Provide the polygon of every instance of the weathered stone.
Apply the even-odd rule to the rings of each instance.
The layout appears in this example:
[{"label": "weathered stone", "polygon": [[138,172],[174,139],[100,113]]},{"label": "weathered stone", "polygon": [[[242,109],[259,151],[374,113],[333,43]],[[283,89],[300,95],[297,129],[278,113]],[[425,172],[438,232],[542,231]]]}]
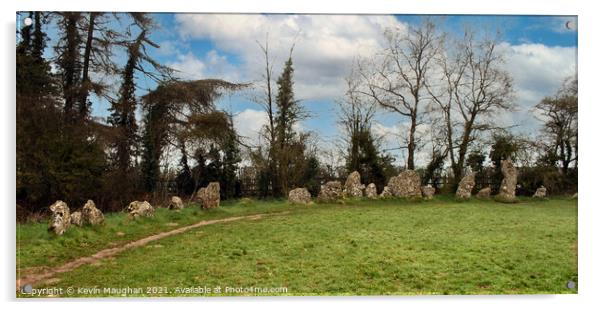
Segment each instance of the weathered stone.
[{"label": "weathered stone", "polygon": [[476,195],[477,198],[489,198],[491,194],[491,189],[490,187],[486,187],[479,190],[479,191]]},{"label": "weathered stone", "polygon": [[200,203],[200,204],[202,208],[202,197],[206,195],[205,194],[206,188],[204,187],[200,187],[195,196],[195,201]]},{"label": "weathered stone", "polygon": [[292,190],[291,190],[288,195],[288,201],[295,204],[309,204],[311,201],[311,195],[307,189],[305,188],[296,188]]},{"label": "weathered stone", "polygon": [[347,177],[344,190],[347,197],[362,197],[363,195],[363,190],[365,187],[361,182],[361,178],[359,172],[355,171],[354,171]]},{"label": "weathered stone", "polygon": [[365,196],[373,199],[378,197],[377,189],[375,184],[373,183],[371,183],[366,187],[365,192]]},{"label": "weathered stone", "polygon": [[50,206],[50,210],[52,213],[49,223],[48,230],[56,234],[57,235],[61,235],[69,228],[71,220],[69,208],[65,202],[59,200]]},{"label": "weathered stone", "polygon": [[547,193],[547,189],[543,186],[540,186],[536,191],[533,196],[535,198],[545,198]]},{"label": "weathered stone", "polygon": [[130,217],[135,219],[139,217],[150,217],[154,215],[154,211],[155,211],[154,207],[150,205],[151,204],[146,201],[141,202],[139,201],[134,201],[129,204],[129,205],[127,209],[128,212]]},{"label": "weathered stone", "polygon": [[209,209],[215,208],[219,207],[220,201],[220,186],[218,182],[210,182],[206,188],[202,188],[197,192],[197,196],[201,203],[202,208]]},{"label": "weathered stone", "polygon": [[72,225],[81,226],[83,225],[82,214],[80,211],[76,211],[70,214],[70,222]]},{"label": "weathered stone", "polygon": [[423,197],[428,200],[432,199],[435,194],[436,190],[435,188],[430,185],[425,185],[427,186],[422,186],[421,189]]},{"label": "weathered stone", "polygon": [[388,186],[384,186],[383,190],[379,196],[382,198],[388,198],[393,196]]},{"label": "weathered stone", "polygon": [[181,198],[177,196],[172,196],[171,199],[169,206],[168,204],[168,209],[173,210],[180,210],[184,208],[184,206],[183,202]]},{"label": "weathered stone", "polygon": [[320,186],[322,187],[318,196],[318,200],[324,202],[334,202],[338,200],[343,198],[343,192],[341,182],[337,181],[330,181],[325,184]]},{"label": "weathered stone", "polygon": [[456,198],[461,199],[467,199],[471,197],[471,193],[473,188],[475,185],[475,173],[469,173],[462,178],[458,186],[456,193]]},{"label": "weathered stone", "polygon": [[501,170],[504,177],[500,185],[499,193],[496,197],[496,199],[502,202],[515,202],[515,193],[517,181],[517,170],[514,166],[511,160],[501,160]]},{"label": "weathered stone", "polygon": [[104,216],[102,212],[97,208],[96,208],[95,204],[92,200],[88,200],[82,209],[82,220],[84,224],[98,225],[103,223],[104,221]]},{"label": "weathered stone", "polygon": [[411,198],[418,198],[422,197],[421,187],[421,180],[419,175],[413,170],[404,170],[397,176],[391,177],[388,183],[389,190],[391,191],[392,195],[396,197]]}]

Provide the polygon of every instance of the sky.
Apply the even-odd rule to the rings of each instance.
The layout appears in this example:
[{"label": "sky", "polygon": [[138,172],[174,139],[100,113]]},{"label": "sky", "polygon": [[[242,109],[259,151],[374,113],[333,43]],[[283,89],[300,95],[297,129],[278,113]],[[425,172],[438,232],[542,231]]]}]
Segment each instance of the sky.
[{"label": "sky", "polygon": [[[322,148],[329,149],[340,140],[340,131],[337,123],[338,107],[335,102],[342,98],[346,90],[344,79],[349,73],[355,59],[370,57],[383,48],[385,43],[383,33],[388,27],[405,31],[409,25],[418,25],[424,16],[408,15],[308,15],[286,14],[176,14],[161,13],[153,15],[159,27],[151,36],[161,47],[150,52],[158,61],[179,71],[175,74],[182,79],[218,78],[233,82],[252,83],[261,82],[264,65],[258,42],[264,43],[268,39],[275,76],[279,75],[293,43],[295,44],[293,55],[295,96],[311,116],[296,125],[297,129],[315,133]],[[577,74],[577,18],[573,16],[547,16],[447,15],[433,17],[443,30],[453,36],[462,36],[466,26],[489,33],[499,32],[501,42],[500,47],[506,58],[505,67],[513,78],[516,93],[513,112],[498,113],[496,123],[513,127],[513,131],[533,135],[539,130],[540,123],[533,115],[532,109],[544,96],[553,95],[565,79]],[[219,107],[232,113],[237,131],[251,143],[257,143],[258,131],[267,119],[260,106],[252,100],[257,91],[248,90],[239,93],[226,95],[218,103]],[[372,127],[375,134],[384,136],[383,148],[392,149],[400,146],[400,136],[406,133],[407,120],[390,112],[379,110]],[[93,115],[106,117],[109,102],[93,99]],[[139,95],[156,86],[152,80],[139,76]],[[418,153],[417,164],[422,166],[428,159],[428,151]],[[391,150],[397,164],[403,165],[404,154]]]}]

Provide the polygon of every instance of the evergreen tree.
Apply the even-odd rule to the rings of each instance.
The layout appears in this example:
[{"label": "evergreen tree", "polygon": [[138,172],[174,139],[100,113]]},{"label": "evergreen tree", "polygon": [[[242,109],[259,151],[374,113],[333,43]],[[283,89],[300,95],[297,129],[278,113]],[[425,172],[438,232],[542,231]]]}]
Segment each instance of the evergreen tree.
[{"label": "evergreen tree", "polygon": [[313,197],[317,197],[319,194],[321,188],[321,184],[317,178],[320,172],[320,164],[318,158],[312,154],[308,156],[308,157],[305,163],[304,171],[301,182],[302,186],[306,187]]},{"label": "evergreen tree", "polygon": [[33,32],[26,40],[19,42],[17,51],[17,201],[29,211],[39,211],[58,199],[65,200],[68,204],[78,205],[89,199],[96,199],[100,196],[98,190],[104,170],[104,153],[95,135],[91,134],[90,122],[65,123],[64,102],[60,102],[56,85],[65,82],[63,73],[69,70],[60,66],[69,62],[59,62],[60,81],[56,81],[50,69],[50,63],[43,57],[47,36],[43,29],[46,19],[41,12],[30,13],[34,23],[21,33]]},{"label": "evergreen tree", "polygon": [[[192,195],[195,193],[198,183],[197,178],[193,175],[193,171],[190,167],[188,162],[188,158],[186,146],[181,137],[178,141],[178,145],[180,150],[181,156],[179,166],[180,164],[180,169],[175,181],[179,192],[188,195]],[[202,158],[202,154],[198,153],[197,156],[197,172],[200,176],[203,173],[204,169],[205,160]]]},{"label": "evergreen tree", "polygon": [[291,165],[293,162],[291,158],[299,154],[304,154],[302,149],[300,153],[292,154],[293,150],[292,146],[296,136],[292,126],[303,118],[303,110],[294,98],[293,83],[293,74],[294,72],[292,58],[290,55],[286,62],[282,73],[277,81],[278,91],[276,98],[276,104],[278,108],[275,120],[276,142],[274,156],[278,166],[277,171],[279,183],[273,186],[273,196],[279,196],[286,195],[291,185]]},{"label": "evergreen tree", "polygon": [[57,63],[60,69],[62,93],[64,100],[64,110],[67,122],[73,122],[75,118],[75,110],[79,88],[81,84],[81,72],[82,68],[80,50],[82,42],[81,34],[78,28],[82,18],[82,14],[78,12],[68,12],[60,14],[60,20],[58,25],[62,35],[55,49],[58,56]]},{"label": "evergreen tree", "polygon": [[[30,54],[31,49],[32,45],[32,25],[24,25],[19,31],[20,38],[20,42],[17,45],[17,55],[23,55]],[[28,18],[31,19],[33,18],[33,12],[29,12],[28,14]]]},{"label": "evergreen tree", "polygon": [[[111,15],[99,12],[90,12],[82,16],[81,28],[86,31],[82,36],[83,53],[82,58],[82,69],[81,84],[77,100],[77,110],[80,119],[84,119],[89,116],[91,104],[89,97],[90,92],[94,92],[97,96],[104,96],[108,87],[99,80],[92,80],[90,73],[113,75],[117,70],[115,62],[112,60],[113,52],[113,48],[121,42],[124,36],[111,28],[111,25],[114,20],[119,20],[118,15]],[[108,18],[112,16],[115,18]]]},{"label": "evergreen tree", "polygon": [[433,187],[437,188],[437,186],[440,182],[441,176],[441,171],[442,171],[446,155],[441,153],[440,151],[435,150],[432,154],[431,159],[425,168],[424,173],[422,179],[423,185],[431,184]]},{"label": "evergreen tree", "polygon": [[167,141],[168,137],[166,127],[167,127],[166,120],[167,107],[165,105],[157,104],[149,106],[149,111],[146,113],[144,121],[144,131],[142,137],[142,152],[141,165],[144,189],[148,192],[152,192],[155,191],[160,175],[160,170],[159,163],[163,147]]},{"label": "evergreen tree", "polygon": [[[386,183],[386,178],[384,166],[385,164],[385,159],[379,152],[375,141],[368,126],[359,130],[351,137],[352,143],[350,142],[346,166],[347,172],[350,173],[357,170],[360,174],[362,182],[368,184],[374,182],[378,189],[382,190]],[[353,152],[353,147],[357,147],[357,152]]]},{"label": "evergreen tree", "polygon": [[115,158],[116,168],[124,173],[129,171],[138,139],[137,134],[138,127],[136,121],[135,114],[137,103],[135,92],[135,74],[140,58],[141,48],[146,34],[143,30],[136,40],[128,46],[128,59],[122,73],[122,82],[120,87],[118,100],[113,102],[110,109],[111,113],[108,122],[116,129],[115,148]]},{"label": "evergreen tree", "polygon": [[239,145],[231,116],[229,118],[230,129],[227,134],[222,148],[223,152],[222,168],[220,188],[224,197],[229,198],[234,197],[238,195],[237,188],[238,179],[237,177],[238,165],[241,161]]},{"label": "evergreen tree", "polygon": [[477,191],[482,188],[485,187],[485,180],[484,163],[486,156],[482,152],[477,150],[472,150],[469,154],[466,160],[467,165],[471,168],[471,171],[475,173],[476,187]]}]

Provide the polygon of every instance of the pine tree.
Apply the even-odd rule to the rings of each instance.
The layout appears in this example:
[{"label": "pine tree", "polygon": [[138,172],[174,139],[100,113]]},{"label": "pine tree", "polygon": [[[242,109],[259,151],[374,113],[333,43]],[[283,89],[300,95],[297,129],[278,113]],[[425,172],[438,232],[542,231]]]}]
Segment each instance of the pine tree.
[{"label": "pine tree", "polygon": [[[44,32],[45,17],[39,12],[32,12],[33,24],[21,33],[30,33],[29,38],[17,45],[17,161],[17,199],[20,205],[31,211],[37,211],[58,199],[66,200],[68,204],[78,205],[86,199],[96,199],[100,182],[100,178],[104,170],[104,153],[97,140],[89,132],[88,122],[64,123],[65,116],[64,103],[57,91],[57,85],[61,85],[65,80],[56,81],[50,69],[50,62],[43,58],[47,35]],[[69,71],[60,66],[69,62],[59,62],[59,73]]]},{"label": "pine tree", "polygon": [[145,116],[144,123],[144,131],[142,137],[142,159],[141,164],[144,187],[147,192],[154,192],[160,176],[160,159],[163,147],[167,141],[166,118],[167,106],[160,104],[156,104],[151,106]]},{"label": "pine tree", "polygon": [[77,12],[68,12],[60,14],[59,28],[63,34],[55,48],[58,57],[57,62],[60,69],[61,79],[61,83],[64,101],[64,110],[67,121],[72,123],[75,119],[75,109],[79,90],[81,83],[81,72],[82,68],[80,50],[82,41],[81,34],[78,27],[82,17],[81,13]]},{"label": "pine tree", "polygon": [[138,139],[137,133],[138,127],[136,121],[135,114],[137,103],[135,92],[135,77],[134,75],[140,59],[140,50],[146,33],[142,31],[136,40],[128,46],[128,60],[122,72],[122,83],[119,92],[119,99],[113,103],[110,109],[111,113],[108,121],[116,130],[115,149],[116,147],[115,160],[117,169],[125,173],[130,170],[131,162]]}]

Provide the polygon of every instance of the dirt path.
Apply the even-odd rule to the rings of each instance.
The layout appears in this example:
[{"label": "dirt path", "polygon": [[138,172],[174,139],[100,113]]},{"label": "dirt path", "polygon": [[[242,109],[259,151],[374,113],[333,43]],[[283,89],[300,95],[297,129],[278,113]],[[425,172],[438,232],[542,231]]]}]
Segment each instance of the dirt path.
[{"label": "dirt path", "polygon": [[61,266],[49,269],[36,274],[30,274],[16,280],[16,287],[18,291],[22,285],[28,284],[33,285],[43,280],[49,279],[57,274],[67,272],[86,264],[91,264],[103,259],[114,256],[128,249],[144,246],[150,242],[174,235],[180,234],[192,229],[208,225],[231,222],[248,219],[251,220],[257,220],[266,215],[280,215],[289,213],[289,211],[275,213],[250,215],[211,220],[206,220],[187,226],[153,235],[119,246],[102,250],[90,256],[79,258],[64,264]]}]

